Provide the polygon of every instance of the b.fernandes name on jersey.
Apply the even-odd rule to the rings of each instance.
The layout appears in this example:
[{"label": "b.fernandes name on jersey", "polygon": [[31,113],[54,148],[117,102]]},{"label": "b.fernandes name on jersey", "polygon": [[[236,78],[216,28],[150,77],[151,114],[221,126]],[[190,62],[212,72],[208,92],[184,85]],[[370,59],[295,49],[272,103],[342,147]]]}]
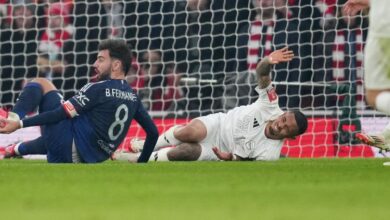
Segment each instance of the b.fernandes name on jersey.
[{"label": "b.fernandes name on jersey", "polygon": [[117,89],[106,89],[105,92],[106,97],[113,97],[126,100],[132,101],[136,101],[137,99],[137,98],[134,93],[119,90]]}]

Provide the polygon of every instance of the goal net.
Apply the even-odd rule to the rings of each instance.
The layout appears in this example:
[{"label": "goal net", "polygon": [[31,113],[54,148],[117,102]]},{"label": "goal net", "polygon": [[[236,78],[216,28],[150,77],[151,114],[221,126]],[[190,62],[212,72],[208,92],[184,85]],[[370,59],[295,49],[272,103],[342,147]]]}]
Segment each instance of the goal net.
[{"label": "goal net", "polygon": [[[367,11],[352,17],[345,16],[341,10],[344,0],[198,0],[98,1],[68,1],[0,0],[1,39],[0,82],[2,108],[11,108],[27,80],[36,77],[45,77],[51,80],[67,99],[87,82],[94,81],[94,70],[92,66],[97,54],[97,46],[101,40],[109,38],[124,38],[132,48],[134,56],[131,70],[127,78],[128,82],[136,90],[162,132],[175,124],[185,123],[196,117],[218,112],[226,112],[235,107],[252,103],[256,100],[256,83],[255,68],[258,61],[274,50],[287,46],[295,52],[295,59],[288,63],[276,65],[272,72],[272,77],[279,99],[280,107],[284,110],[300,110],[307,114],[309,121],[309,132],[294,140],[286,140],[282,152],[286,157],[370,157],[376,155],[376,151],[355,141],[354,133],[363,130],[370,132],[379,131],[388,118],[368,108],[364,101],[362,60],[368,24]],[[133,123],[123,147],[130,147],[129,141],[132,137],[145,135],[140,127]]]}]

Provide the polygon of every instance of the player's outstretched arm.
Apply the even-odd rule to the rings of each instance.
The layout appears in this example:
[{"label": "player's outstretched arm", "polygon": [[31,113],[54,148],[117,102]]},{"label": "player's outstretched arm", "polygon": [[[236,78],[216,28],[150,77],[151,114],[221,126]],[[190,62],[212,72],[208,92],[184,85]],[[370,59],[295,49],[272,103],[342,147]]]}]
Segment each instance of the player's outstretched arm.
[{"label": "player's outstretched arm", "polygon": [[18,129],[25,127],[38,126],[44,125],[51,124],[61,121],[67,118],[67,114],[62,106],[61,106],[56,109],[51,111],[48,111],[35,116],[23,119],[24,120],[13,121],[5,119],[4,118],[0,119],[0,125],[4,125],[2,126],[4,127],[0,126],[0,133],[4,133],[6,134],[11,133],[17,130]]},{"label": "player's outstretched arm", "polygon": [[157,128],[155,124],[147,112],[144,108],[140,102],[140,108],[139,106],[138,110],[135,115],[134,119],[139,123],[146,133],[146,137],[144,145],[142,152],[137,161],[133,162],[144,163],[148,162],[150,156],[153,151],[157,141],[159,134]]},{"label": "player's outstretched arm", "polygon": [[294,56],[294,53],[286,47],[283,48],[278,50],[273,51],[269,56],[263,58],[258,64],[256,68],[256,72],[260,89],[266,88],[271,82],[271,78],[270,74],[272,66],[279,63],[284,62],[288,62],[292,60]]},{"label": "player's outstretched arm", "polygon": [[369,7],[370,5],[370,0],[348,0],[343,7],[344,12],[348,15],[353,16],[357,14],[360,11]]}]

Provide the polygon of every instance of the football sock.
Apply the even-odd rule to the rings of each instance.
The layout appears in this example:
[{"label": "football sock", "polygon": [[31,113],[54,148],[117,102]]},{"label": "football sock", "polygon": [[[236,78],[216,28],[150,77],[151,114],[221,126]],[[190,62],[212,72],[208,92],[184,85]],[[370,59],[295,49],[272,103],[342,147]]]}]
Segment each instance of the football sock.
[{"label": "football sock", "polygon": [[[385,113],[389,115],[390,115],[390,92],[382,92],[376,97],[375,104],[377,106],[375,106],[377,110]],[[389,143],[390,141],[390,122],[385,128],[382,133],[383,136],[386,142]]]},{"label": "football sock", "polygon": [[27,114],[34,111],[38,106],[39,105],[42,98],[43,94],[42,88],[40,84],[35,82],[29,82],[23,89],[23,90],[19,96],[15,105],[12,111],[18,115],[20,119],[23,119],[26,115]]},{"label": "football sock", "polygon": [[22,155],[47,154],[47,150],[44,143],[43,137],[40,137],[36,139],[31,141],[21,143],[18,147],[17,149],[15,146],[15,153],[18,155]]},{"label": "football sock", "polygon": [[169,161],[167,153],[173,148],[171,147],[166,147],[168,148],[164,148],[157,151],[154,151],[151,155],[149,159],[149,161],[153,161],[164,162]]},{"label": "football sock", "polygon": [[389,144],[390,144],[390,123],[388,123],[382,132],[382,134],[384,138],[386,143]]},{"label": "football sock", "polygon": [[160,135],[157,142],[154,150],[156,151],[160,149],[162,147],[170,146],[174,146],[183,143],[174,137],[174,132],[176,128],[180,127],[180,125],[176,125],[168,129],[167,131]]},{"label": "football sock", "polygon": [[24,144],[21,142],[19,143],[17,143],[14,148],[15,155],[21,155],[19,151],[19,149],[20,145]]}]

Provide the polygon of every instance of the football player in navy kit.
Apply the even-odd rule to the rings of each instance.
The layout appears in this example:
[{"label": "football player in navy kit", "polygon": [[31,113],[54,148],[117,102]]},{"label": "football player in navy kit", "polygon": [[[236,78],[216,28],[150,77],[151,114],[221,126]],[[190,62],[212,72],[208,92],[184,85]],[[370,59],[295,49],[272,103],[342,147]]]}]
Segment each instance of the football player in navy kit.
[{"label": "football player in navy kit", "polygon": [[[107,160],[122,142],[126,135],[133,118],[140,124],[147,134],[143,152],[137,162],[147,162],[153,150],[158,137],[158,131],[153,121],[145,110],[138,97],[126,81],[125,77],[131,65],[131,52],[124,41],[118,40],[104,40],[99,46],[99,52],[94,66],[98,75],[99,82],[86,84],[75,96],[64,102],[59,92],[51,82],[43,78],[37,78],[28,83],[21,94],[12,112],[13,117],[0,118],[0,133],[10,133],[20,128],[32,126],[42,126],[42,136],[32,141],[15,144],[11,150],[15,155],[30,147],[34,149],[42,149],[42,144],[47,149],[47,162],[54,163],[95,163]],[[34,111],[39,105],[39,114],[33,117],[25,118],[26,113]]]}]

